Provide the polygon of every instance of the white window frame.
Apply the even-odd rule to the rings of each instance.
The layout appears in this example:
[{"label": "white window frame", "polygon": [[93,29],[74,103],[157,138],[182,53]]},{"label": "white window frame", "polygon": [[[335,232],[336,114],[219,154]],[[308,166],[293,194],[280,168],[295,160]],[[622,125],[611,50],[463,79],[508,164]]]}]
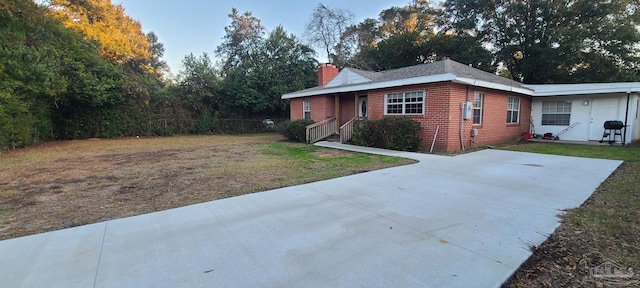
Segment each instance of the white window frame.
[{"label": "white window frame", "polygon": [[[570,122],[572,107],[572,103],[569,101],[543,101],[542,112],[541,125],[548,126],[569,126],[571,121]],[[545,119],[551,115],[557,118],[557,115],[564,115],[562,116],[568,115],[567,122],[558,124],[558,119],[554,118],[553,120]],[[545,115],[550,115],[546,117]]]},{"label": "white window frame", "polygon": [[[303,100],[303,114],[302,112],[303,119],[311,119],[311,101],[309,100]],[[307,114],[308,112],[308,116],[307,118]]]},{"label": "white window frame", "polygon": [[[384,115],[424,115],[426,109],[425,108],[426,91],[421,90],[419,91],[397,92],[385,94],[384,101]],[[397,107],[402,112],[398,113],[390,113],[389,109],[392,105]],[[408,109],[421,109],[421,113],[407,113]],[[394,97],[394,99],[402,101],[390,103],[390,97]],[[418,101],[406,101],[413,98],[422,98]],[[414,107],[414,105],[420,105],[420,107]]]},{"label": "white window frame", "polygon": [[482,92],[475,92],[474,94],[473,111],[473,125],[482,125],[483,115],[483,109],[485,94]]},{"label": "white window frame", "polygon": [[[507,116],[506,123],[509,124],[519,124],[520,116],[520,97],[510,96],[508,97],[507,110]],[[516,119],[517,120],[513,121],[513,118],[515,112]],[[517,105],[515,105],[516,103],[515,102],[517,101]]]}]

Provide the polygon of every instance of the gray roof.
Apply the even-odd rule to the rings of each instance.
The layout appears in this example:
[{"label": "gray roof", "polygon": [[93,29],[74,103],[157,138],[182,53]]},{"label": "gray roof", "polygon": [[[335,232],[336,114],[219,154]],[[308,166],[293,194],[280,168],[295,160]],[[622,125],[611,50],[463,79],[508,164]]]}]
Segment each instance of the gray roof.
[{"label": "gray roof", "polygon": [[418,77],[437,75],[450,73],[460,77],[464,77],[507,85],[521,87],[521,83],[475,68],[469,66],[449,59],[440,61],[396,69],[388,70],[377,72],[359,70],[348,68],[352,71],[372,80],[372,82],[383,82]]},{"label": "gray roof", "polygon": [[345,68],[339,73],[355,73],[370,80],[364,83],[346,83],[329,87],[321,86],[311,88],[286,94],[281,97],[285,99],[333,93],[337,93],[355,91],[363,91],[367,90],[402,86],[412,84],[419,84],[449,81],[462,81],[468,84],[470,80],[475,83],[479,81],[491,84],[490,86],[498,85],[502,90],[506,89],[510,90],[517,89],[521,93],[531,91],[521,83],[487,72],[469,66],[449,59],[436,62],[395,69],[376,72],[362,70],[351,68]]}]

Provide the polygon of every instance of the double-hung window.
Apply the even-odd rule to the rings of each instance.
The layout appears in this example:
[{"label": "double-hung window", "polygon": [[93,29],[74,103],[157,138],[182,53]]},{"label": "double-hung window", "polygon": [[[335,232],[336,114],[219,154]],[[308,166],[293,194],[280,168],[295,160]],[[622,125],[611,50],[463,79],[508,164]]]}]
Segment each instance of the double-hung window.
[{"label": "double-hung window", "polygon": [[507,112],[507,116],[506,123],[509,124],[515,124],[519,123],[520,98],[516,97],[511,97],[511,95],[508,99]]},{"label": "double-hung window", "polygon": [[543,101],[542,112],[542,118],[541,125],[548,125],[567,126],[570,124],[571,108],[571,102],[565,101]]},{"label": "double-hung window", "polygon": [[416,91],[414,92],[391,93],[385,95],[385,115],[411,115],[422,114],[424,113],[425,93],[424,91]]},{"label": "double-hung window", "polygon": [[482,114],[484,98],[484,93],[480,92],[476,92],[474,93],[473,112],[473,123],[474,125],[478,125],[482,124]]},{"label": "double-hung window", "polygon": [[303,118],[306,119],[311,119],[311,101],[306,100],[308,101],[303,101]]}]

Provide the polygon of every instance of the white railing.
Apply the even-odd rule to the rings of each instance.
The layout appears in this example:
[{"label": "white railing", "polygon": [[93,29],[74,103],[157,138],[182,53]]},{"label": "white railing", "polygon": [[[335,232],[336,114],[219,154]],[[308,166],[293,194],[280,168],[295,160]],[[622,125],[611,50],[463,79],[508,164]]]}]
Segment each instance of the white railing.
[{"label": "white railing", "polygon": [[314,143],[336,133],[337,131],[337,125],[336,118],[332,118],[315,123],[306,127],[306,139],[307,143]]},{"label": "white railing", "polygon": [[351,140],[353,131],[354,123],[356,119],[355,117],[354,117],[346,123],[339,128],[340,139],[340,143],[345,143]]}]

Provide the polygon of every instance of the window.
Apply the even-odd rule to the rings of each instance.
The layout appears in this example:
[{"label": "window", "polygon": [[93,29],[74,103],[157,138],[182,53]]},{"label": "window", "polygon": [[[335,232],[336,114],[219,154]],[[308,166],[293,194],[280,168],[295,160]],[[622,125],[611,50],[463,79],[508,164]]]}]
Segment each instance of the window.
[{"label": "window", "polygon": [[550,125],[567,126],[570,124],[571,108],[571,102],[565,101],[544,101],[542,108],[542,118],[541,125]]},{"label": "window", "polygon": [[311,119],[311,101],[303,101],[303,118],[306,119]]},{"label": "window", "polygon": [[515,124],[519,123],[519,114],[520,102],[520,98],[516,97],[509,97],[508,100],[507,114],[507,118],[506,120],[507,124]]},{"label": "window", "polygon": [[417,92],[393,93],[385,95],[385,115],[396,115],[419,114],[423,114],[424,108],[424,91],[419,91]]},{"label": "window", "polygon": [[484,97],[484,93],[479,92],[475,92],[474,96],[473,111],[473,124],[478,125],[482,124],[482,110]]}]

